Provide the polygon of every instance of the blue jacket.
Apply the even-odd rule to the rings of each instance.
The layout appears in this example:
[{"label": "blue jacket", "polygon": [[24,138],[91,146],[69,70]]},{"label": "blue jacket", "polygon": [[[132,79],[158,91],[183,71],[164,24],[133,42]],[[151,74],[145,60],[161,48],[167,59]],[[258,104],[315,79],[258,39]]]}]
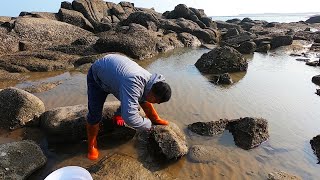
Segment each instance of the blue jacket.
[{"label": "blue jacket", "polygon": [[134,128],[141,129],[149,129],[152,125],[149,119],[141,117],[139,114],[139,103],[144,102],[146,96],[151,89],[153,84],[165,80],[163,76],[159,74],[151,74],[146,70],[130,59],[128,57],[117,54],[110,54],[98,60],[92,65],[92,71],[94,79],[99,86],[106,92],[111,93],[121,102],[121,114],[126,124]]}]

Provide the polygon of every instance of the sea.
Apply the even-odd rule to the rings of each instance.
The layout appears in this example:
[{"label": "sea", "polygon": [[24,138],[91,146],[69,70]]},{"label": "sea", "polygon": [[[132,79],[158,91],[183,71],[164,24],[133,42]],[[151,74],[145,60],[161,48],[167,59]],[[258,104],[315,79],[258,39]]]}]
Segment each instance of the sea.
[{"label": "sea", "polygon": [[236,16],[211,16],[212,20],[217,21],[228,21],[226,20],[237,18],[241,20],[244,18],[250,18],[253,20],[264,20],[268,22],[274,22],[287,23],[294,22],[305,21],[311,17],[316,15],[320,15],[320,12],[313,12],[311,13],[276,13],[256,14],[240,14]]}]

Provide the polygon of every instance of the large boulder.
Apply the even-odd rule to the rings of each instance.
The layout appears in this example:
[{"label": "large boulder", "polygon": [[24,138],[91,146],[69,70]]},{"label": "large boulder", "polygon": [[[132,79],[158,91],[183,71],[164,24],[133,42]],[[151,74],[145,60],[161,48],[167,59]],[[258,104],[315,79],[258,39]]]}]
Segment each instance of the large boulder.
[{"label": "large boulder", "polygon": [[228,120],[222,119],[218,121],[204,122],[198,122],[188,125],[188,129],[195,133],[200,134],[198,135],[211,136],[221,134],[223,133],[226,128],[227,124],[228,124]]},{"label": "large boulder", "polygon": [[47,71],[62,70],[73,68],[73,62],[79,58],[78,56],[71,55],[65,54],[61,52],[55,51],[40,50],[38,51],[23,51],[8,55],[1,56],[0,59],[0,67],[5,70],[11,72],[20,72],[39,71],[43,72]]},{"label": "large boulder", "polygon": [[307,21],[306,19],[306,23],[311,23],[312,24],[316,23],[320,23],[320,16],[312,16],[314,17],[310,17]]},{"label": "large boulder", "polygon": [[226,34],[223,35],[223,39],[227,39],[235,36],[239,36],[240,34],[239,30],[235,28],[231,28],[227,30]]},{"label": "large boulder", "polygon": [[140,24],[148,29],[152,29],[152,22],[154,26],[155,24],[155,29],[153,30],[157,31],[157,27],[158,27],[160,23],[158,19],[154,14],[145,12],[133,12],[135,13],[131,13],[127,19],[121,22],[122,25],[128,25],[132,23]]},{"label": "large boulder", "polygon": [[214,44],[214,43],[218,43],[220,40],[220,32],[214,29],[210,28],[205,28],[207,29],[198,29],[190,33],[193,35],[197,37],[198,37],[198,39],[205,43]]},{"label": "large boulder", "polygon": [[223,39],[222,44],[230,45],[234,46],[238,46],[240,44],[244,42],[250,41],[252,38],[252,36],[248,33],[240,33],[239,35],[228,37],[228,36]]},{"label": "large boulder", "polygon": [[0,92],[0,127],[2,128],[13,129],[26,124],[27,123],[32,123],[38,120],[38,117],[45,111],[45,107],[43,102],[37,97],[23,90],[13,87],[5,89]]},{"label": "large boulder", "polygon": [[259,145],[263,142],[267,140],[269,138],[268,129],[268,122],[264,119],[260,118],[256,118],[244,117],[246,118],[241,118],[232,122],[229,123],[227,129],[232,133],[236,145],[246,150],[252,149],[253,148]]},{"label": "large boulder", "polygon": [[183,43],[185,47],[196,47],[201,46],[201,43],[197,37],[192,35],[188,33],[179,33],[178,36],[179,40]]},{"label": "large boulder", "polygon": [[216,22],[214,22],[211,18],[207,17],[201,17],[200,19],[206,26],[210,28],[217,29],[217,25]]},{"label": "large boulder", "polygon": [[0,16],[0,25],[6,22],[10,22],[12,18],[13,17],[5,16]]},{"label": "large boulder", "polygon": [[59,18],[56,13],[44,12],[22,12],[18,15],[21,17],[27,17],[40,18],[53,20],[58,21],[59,19]]},{"label": "large boulder", "polygon": [[61,21],[64,22],[80,27],[89,31],[93,31],[94,29],[94,28],[90,22],[84,17],[82,13],[75,11],[62,8],[61,8],[58,13],[59,16]]},{"label": "large boulder", "polygon": [[94,26],[95,30],[95,31],[99,31],[103,30],[104,23],[102,23],[102,20],[109,14],[107,14],[109,9],[110,9],[106,3],[102,0],[89,0],[91,1],[85,0],[76,0],[72,2],[72,5],[73,9],[77,11],[82,13],[86,19],[88,19],[90,23]]},{"label": "large boulder", "polygon": [[318,135],[311,140],[310,141],[311,146],[314,152],[318,158],[318,159],[320,163],[320,135]]},{"label": "large boulder", "polygon": [[51,47],[46,50],[48,50],[61,52],[69,55],[73,55],[88,56],[97,54],[97,52],[93,47],[93,46],[97,41],[100,38],[96,36],[88,36],[86,37],[82,37],[76,40],[69,45],[60,45]]},{"label": "large boulder", "polygon": [[82,65],[90,63],[91,64],[95,62],[97,60],[105,56],[106,55],[108,54],[106,53],[102,53],[104,54],[98,54],[94,55],[86,56],[80,58],[74,62],[75,67],[78,67]]},{"label": "large boulder", "polygon": [[[75,106],[71,106],[55,108],[45,112],[40,116],[41,122],[41,128],[46,132],[47,138],[50,143],[55,143],[76,142],[86,138],[86,116],[88,112],[88,109],[86,105],[77,105]],[[120,102],[107,102],[104,107],[103,114],[102,125],[103,123],[103,128],[101,128],[101,132],[104,131],[108,131],[113,130],[112,118],[114,114],[120,106]],[[134,130],[128,127],[124,127],[119,131],[129,134],[135,134]]]},{"label": "large boulder", "polygon": [[67,142],[78,141],[86,137],[86,122],[87,106],[83,105],[78,105],[76,106],[72,106],[55,108],[51,110],[44,112],[41,116],[41,127],[47,135],[47,138],[50,143],[55,142]]},{"label": "large boulder", "polygon": [[27,179],[29,175],[30,175],[37,170],[46,164],[47,158],[43,153],[40,147],[32,141],[22,141],[18,142],[14,142],[0,145],[0,175],[1,179]]},{"label": "large boulder", "polygon": [[217,25],[217,28],[220,29],[225,29],[223,28],[227,29],[231,29],[236,28],[238,30],[242,30],[241,26],[240,26],[236,24],[226,22],[222,21],[215,21]]},{"label": "large boulder", "polygon": [[181,131],[177,125],[171,122],[168,126],[156,125],[153,129],[151,133],[151,138],[159,148],[160,153],[162,153],[168,159],[176,159],[187,154],[188,150],[188,146],[187,145],[185,136],[182,131]]},{"label": "large boulder", "polygon": [[245,54],[251,54],[255,51],[257,46],[256,45],[254,42],[250,41],[246,41],[246,42],[241,43],[239,47],[236,48],[240,53]]},{"label": "large boulder", "polygon": [[238,18],[232,18],[234,19],[230,19],[226,21],[228,23],[239,24],[242,20]]},{"label": "large boulder", "polygon": [[[169,13],[165,14],[166,18],[171,19],[175,19],[182,18],[190,20],[198,24],[201,28],[205,28],[207,26],[201,21],[200,21],[198,17],[201,16],[199,12],[196,12],[196,13],[190,9],[185,5],[183,4],[178,4],[174,9],[174,10]],[[196,15],[197,13],[198,15],[198,16]]]},{"label": "large boulder", "polygon": [[101,53],[112,52],[120,52],[126,55],[135,59],[140,59],[140,60],[152,57],[158,53],[157,46],[157,42],[158,40],[157,35],[154,31],[148,30],[144,27],[140,25],[136,24],[131,24],[128,28],[123,31],[118,32],[112,31],[105,32],[100,34],[100,38],[94,46],[97,51]]},{"label": "large boulder", "polygon": [[61,3],[60,8],[71,10],[73,10],[72,3],[68,1],[64,1],[62,2]]},{"label": "large boulder", "polygon": [[214,49],[207,53],[203,54],[199,60],[195,63],[195,65],[199,70],[199,71],[203,73],[207,73],[220,74],[228,72],[233,72],[246,71],[248,66],[248,62],[244,59],[243,55],[233,48],[231,47],[225,46],[223,47],[218,47]]},{"label": "large boulder", "polygon": [[19,51],[19,38],[17,37],[12,33],[8,33],[7,30],[7,29],[0,27],[0,55],[7,54]]},{"label": "large boulder", "polygon": [[214,29],[210,28],[206,28],[204,29],[200,28],[200,26],[194,22],[190,20],[182,18],[177,18],[179,19],[159,19],[161,28],[167,30],[171,30],[177,33],[186,32],[191,34],[195,36],[200,40],[203,42],[208,43],[214,43],[219,42],[220,35],[219,32]]},{"label": "large boulder", "polygon": [[81,37],[92,36],[94,34],[81,28],[67,23],[47,19],[39,18],[18,18],[15,23],[14,31],[17,33],[21,41],[26,41],[31,42],[38,45],[35,49],[46,48],[55,45],[70,44]]},{"label": "large boulder", "polygon": [[157,51],[163,53],[163,52],[167,52],[176,48],[183,47],[184,47],[184,45],[179,39],[177,34],[173,32],[166,34],[162,36],[160,33],[158,36],[158,40],[156,46]]},{"label": "large boulder", "polygon": [[271,41],[271,48],[273,49],[283,46],[291,45],[293,41],[293,37],[291,36],[287,36],[287,35],[285,36],[277,36],[273,37],[273,39]]}]

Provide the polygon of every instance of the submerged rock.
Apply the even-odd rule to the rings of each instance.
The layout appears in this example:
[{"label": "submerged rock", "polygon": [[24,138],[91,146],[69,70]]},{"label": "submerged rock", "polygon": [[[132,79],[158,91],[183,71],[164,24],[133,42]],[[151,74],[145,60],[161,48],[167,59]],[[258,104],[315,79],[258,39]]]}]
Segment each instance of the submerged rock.
[{"label": "submerged rock", "polygon": [[256,118],[246,117],[245,118],[241,118],[232,122],[229,123],[227,129],[232,133],[236,145],[246,150],[251,149],[259,145],[263,142],[267,140],[269,138],[268,129],[268,122],[264,119],[260,118]]},{"label": "submerged rock", "polygon": [[274,171],[276,172],[269,173],[268,176],[268,180],[301,180],[301,178],[294,175],[291,175],[285,172],[281,171]]},{"label": "submerged rock", "polygon": [[227,124],[228,124],[228,120],[222,119],[218,121],[204,122],[198,122],[188,125],[188,129],[195,133],[200,134],[198,135],[211,136],[221,134],[223,133],[226,128]]},{"label": "submerged rock", "polygon": [[4,144],[0,144],[0,179],[27,179],[29,175],[35,171],[40,168],[45,164],[47,160],[41,149],[38,145],[31,141],[19,141],[21,142],[16,142]]},{"label": "submerged rock", "polygon": [[231,76],[230,77],[229,73],[223,73],[225,74],[214,75],[211,81],[209,81],[215,84],[225,84],[229,85],[233,83]]},{"label": "submerged rock", "polygon": [[30,121],[36,121],[41,114],[45,111],[45,107],[43,102],[37,97],[23,90],[13,87],[5,89],[0,92],[0,128],[9,128],[13,129],[26,124],[27,123],[34,123]]},{"label": "submerged rock", "polygon": [[199,60],[195,63],[195,65],[199,70],[200,72],[205,73],[219,74],[229,72],[233,72],[246,71],[248,66],[248,64],[243,55],[233,48],[231,47],[226,46],[222,47],[218,47],[214,49],[207,53],[203,54]]},{"label": "submerged rock", "polygon": [[52,89],[56,87],[61,84],[63,83],[61,81],[57,81],[57,82],[46,83],[42,83],[38,85],[33,85],[29,87],[23,89],[26,91],[30,93],[38,93],[47,91]]},{"label": "submerged rock", "polygon": [[220,153],[215,147],[209,146],[197,145],[195,145],[190,148],[188,153],[188,157],[191,161],[199,163],[214,163],[220,159],[219,155]]},{"label": "submerged rock", "polygon": [[160,149],[161,153],[165,155],[167,159],[171,159],[178,158],[187,154],[188,150],[187,144],[186,141],[185,136],[182,131],[181,131],[177,125],[171,122],[168,126],[156,125],[152,131],[151,133],[151,137],[155,142]]},{"label": "submerged rock", "polygon": [[317,75],[312,77],[312,82],[315,84],[320,85],[320,75]]},{"label": "submerged rock", "polygon": [[309,62],[311,60],[309,59],[302,58],[298,58],[295,60],[305,62]]},{"label": "submerged rock", "polygon": [[318,135],[311,140],[310,141],[311,146],[319,161],[320,163],[320,135]]},{"label": "submerged rock", "polygon": [[310,62],[306,62],[306,65],[315,67],[319,65],[319,61],[308,61]]},{"label": "submerged rock", "polygon": [[147,180],[175,179],[173,178],[168,175],[156,172],[153,172],[147,169],[144,164],[143,164],[136,159],[130,156],[126,155],[116,154],[114,154],[109,157],[105,158],[104,158],[95,165],[92,166],[88,169],[94,179],[108,179],[121,180],[125,179],[136,180],[149,179]]}]

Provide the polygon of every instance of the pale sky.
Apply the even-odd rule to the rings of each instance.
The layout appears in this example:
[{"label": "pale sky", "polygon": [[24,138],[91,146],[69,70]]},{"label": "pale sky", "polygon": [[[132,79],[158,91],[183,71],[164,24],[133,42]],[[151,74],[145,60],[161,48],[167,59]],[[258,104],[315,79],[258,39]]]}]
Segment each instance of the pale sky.
[{"label": "pale sky", "polygon": [[[132,0],[129,2],[135,3],[135,7],[140,7],[149,8],[154,7],[156,11],[161,12],[161,13],[168,10],[173,10],[176,5],[181,4],[185,4],[189,7],[192,7],[200,9],[204,9],[206,14],[209,16],[231,16],[241,14],[264,13],[290,13],[313,12],[320,12],[320,0],[302,0],[304,1],[272,0],[265,1],[257,0],[217,0],[219,1],[211,0],[141,0]],[[0,11],[0,16],[18,16],[21,11],[31,11],[54,12],[58,12],[60,7],[60,3],[64,0],[1,0]],[[122,0],[108,0],[111,2],[119,3]],[[66,0],[71,1],[73,0]]]}]

